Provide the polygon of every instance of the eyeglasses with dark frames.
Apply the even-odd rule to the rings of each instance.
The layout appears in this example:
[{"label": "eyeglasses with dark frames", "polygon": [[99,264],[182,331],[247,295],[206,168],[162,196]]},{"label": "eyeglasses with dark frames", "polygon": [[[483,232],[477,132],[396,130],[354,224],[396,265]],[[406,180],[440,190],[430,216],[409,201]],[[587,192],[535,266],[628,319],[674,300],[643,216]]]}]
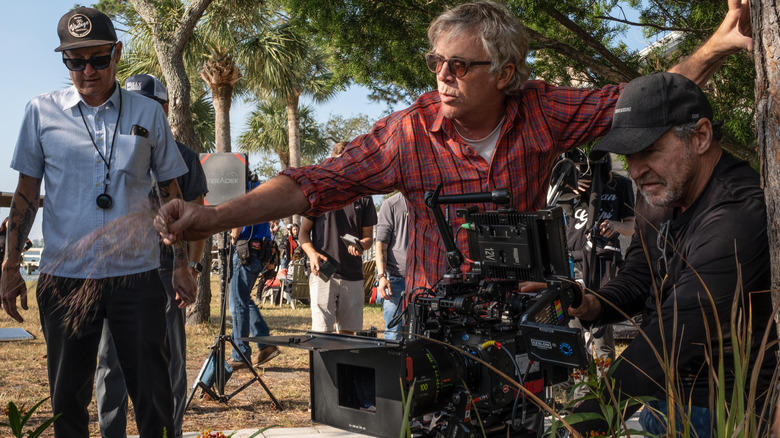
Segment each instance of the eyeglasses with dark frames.
[{"label": "eyeglasses with dark frames", "polygon": [[431,53],[425,55],[426,64],[430,71],[438,74],[442,68],[443,65],[446,61],[450,73],[457,78],[461,78],[465,76],[471,66],[478,65],[490,65],[492,61],[469,61],[458,58],[444,58],[438,55]]},{"label": "eyeglasses with dark frames", "polygon": [[83,71],[88,63],[96,70],[102,70],[108,68],[110,65],[114,55],[116,44],[114,44],[109,55],[96,56],[88,59],[78,58],[65,58],[65,54],[63,52],[63,62],[70,71]]}]

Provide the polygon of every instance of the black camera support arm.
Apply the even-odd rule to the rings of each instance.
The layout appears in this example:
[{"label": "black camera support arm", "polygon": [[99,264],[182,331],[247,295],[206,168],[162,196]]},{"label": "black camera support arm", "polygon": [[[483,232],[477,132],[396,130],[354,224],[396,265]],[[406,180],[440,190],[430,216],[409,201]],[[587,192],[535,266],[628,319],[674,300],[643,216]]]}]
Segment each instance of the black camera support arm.
[{"label": "black camera support arm", "polygon": [[452,229],[446,221],[442,212],[439,206],[442,204],[452,204],[485,203],[491,202],[497,204],[507,204],[510,200],[510,195],[508,190],[504,189],[497,189],[490,192],[485,192],[471,193],[456,195],[447,195],[439,196],[443,186],[440,182],[434,191],[426,191],[424,196],[425,204],[430,208],[435,219],[446,250],[446,258],[448,266],[452,269],[458,271],[463,262],[464,257],[462,253],[458,248],[453,236]]}]

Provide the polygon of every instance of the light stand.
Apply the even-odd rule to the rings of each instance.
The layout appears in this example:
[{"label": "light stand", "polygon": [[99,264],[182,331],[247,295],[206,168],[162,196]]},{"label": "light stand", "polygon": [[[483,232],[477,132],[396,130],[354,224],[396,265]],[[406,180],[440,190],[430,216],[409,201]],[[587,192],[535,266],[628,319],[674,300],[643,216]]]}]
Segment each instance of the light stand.
[{"label": "light stand", "polygon": [[[226,314],[228,294],[227,289],[229,279],[232,274],[231,264],[232,246],[228,239],[228,232],[222,232],[221,237],[222,241],[218,252],[219,256],[220,276],[220,332],[215,338],[214,344],[210,347],[211,353],[204,363],[196,379],[186,403],[185,410],[189,405],[196,391],[199,387],[214,400],[225,403],[256,381],[260,383],[272,401],[276,409],[283,410],[282,406],[268,388],[252,365],[251,360],[240,351],[234,341],[232,336],[226,334]],[[228,341],[239,354],[242,361],[252,373],[254,377],[230,394],[225,394],[225,362],[226,352],[225,348]],[[215,377],[214,390],[201,381],[208,365],[213,361],[215,368]]]}]

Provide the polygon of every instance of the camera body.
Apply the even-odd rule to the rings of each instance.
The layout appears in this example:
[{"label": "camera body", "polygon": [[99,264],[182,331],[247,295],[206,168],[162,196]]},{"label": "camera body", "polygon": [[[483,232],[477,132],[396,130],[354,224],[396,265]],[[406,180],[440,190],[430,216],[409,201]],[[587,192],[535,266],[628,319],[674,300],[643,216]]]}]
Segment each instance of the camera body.
[{"label": "camera body", "polygon": [[[407,292],[403,301],[405,306],[404,340],[392,341],[370,337],[311,332],[302,337],[258,337],[259,342],[310,349],[312,417],[315,421],[352,431],[382,437],[398,437],[407,423],[414,434],[457,438],[477,435],[535,437],[543,424],[543,414],[536,401],[546,399],[549,386],[568,379],[571,367],[585,367],[588,360],[581,331],[568,327],[567,306],[577,306],[581,297],[579,287],[570,279],[563,214],[560,208],[528,213],[507,209],[484,212],[471,208],[457,210],[456,214],[466,222],[471,260],[465,273],[461,271],[459,261],[463,259],[454,242],[449,224],[443,221],[435,193],[428,204],[434,211],[447,251],[448,271],[433,288],[419,288]],[[547,287],[532,293],[519,293],[520,281],[545,282]],[[450,195],[453,204],[461,199]]]},{"label": "camera body", "polygon": [[[572,367],[584,367],[588,360],[580,330],[569,328],[565,309],[577,300],[579,291],[573,282],[567,282],[569,268],[562,210],[556,209],[523,214],[512,210],[478,212],[474,208],[456,211],[466,221],[471,255],[476,259],[465,273],[456,268],[449,271],[433,289],[419,289],[406,296],[405,340],[388,341],[346,336],[336,339],[352,345],[336,350],[314,350],[311,356],[312,420],[353,431],[384,437],[399,437],[406,407],[411,429],[420,435],[468,436],[482,428],[489,434],[535,437],[543,422],[543,414],[527,393],[518,389],[518,383],[539,399],[545,399],[545,389],[555,383],[567,380]],[[517,293],[519,281],[544,281],[548,288],[532,293]]]}]

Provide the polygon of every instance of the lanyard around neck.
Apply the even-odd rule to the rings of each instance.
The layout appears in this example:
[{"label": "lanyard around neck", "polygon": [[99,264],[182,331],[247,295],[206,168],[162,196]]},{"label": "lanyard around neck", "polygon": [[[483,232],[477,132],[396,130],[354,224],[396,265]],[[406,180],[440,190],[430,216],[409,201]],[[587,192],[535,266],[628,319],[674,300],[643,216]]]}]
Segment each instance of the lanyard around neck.
[{"label": "lanyard around neck", "polygon": [[104,195],[107,191],[108,186],[110,183],[110,166],[113,154],[116,136],[119,130],[119,126],[122,110],[122,91],[119,87],[119,107],[116,125],[113,134],[110,148],[108,160],[104,156],[97,145],[93,136],[89,128],[81,108],[81,102],[77,105],[85,127],[95,149],[106,166],[106,175],[104,181]]}]

